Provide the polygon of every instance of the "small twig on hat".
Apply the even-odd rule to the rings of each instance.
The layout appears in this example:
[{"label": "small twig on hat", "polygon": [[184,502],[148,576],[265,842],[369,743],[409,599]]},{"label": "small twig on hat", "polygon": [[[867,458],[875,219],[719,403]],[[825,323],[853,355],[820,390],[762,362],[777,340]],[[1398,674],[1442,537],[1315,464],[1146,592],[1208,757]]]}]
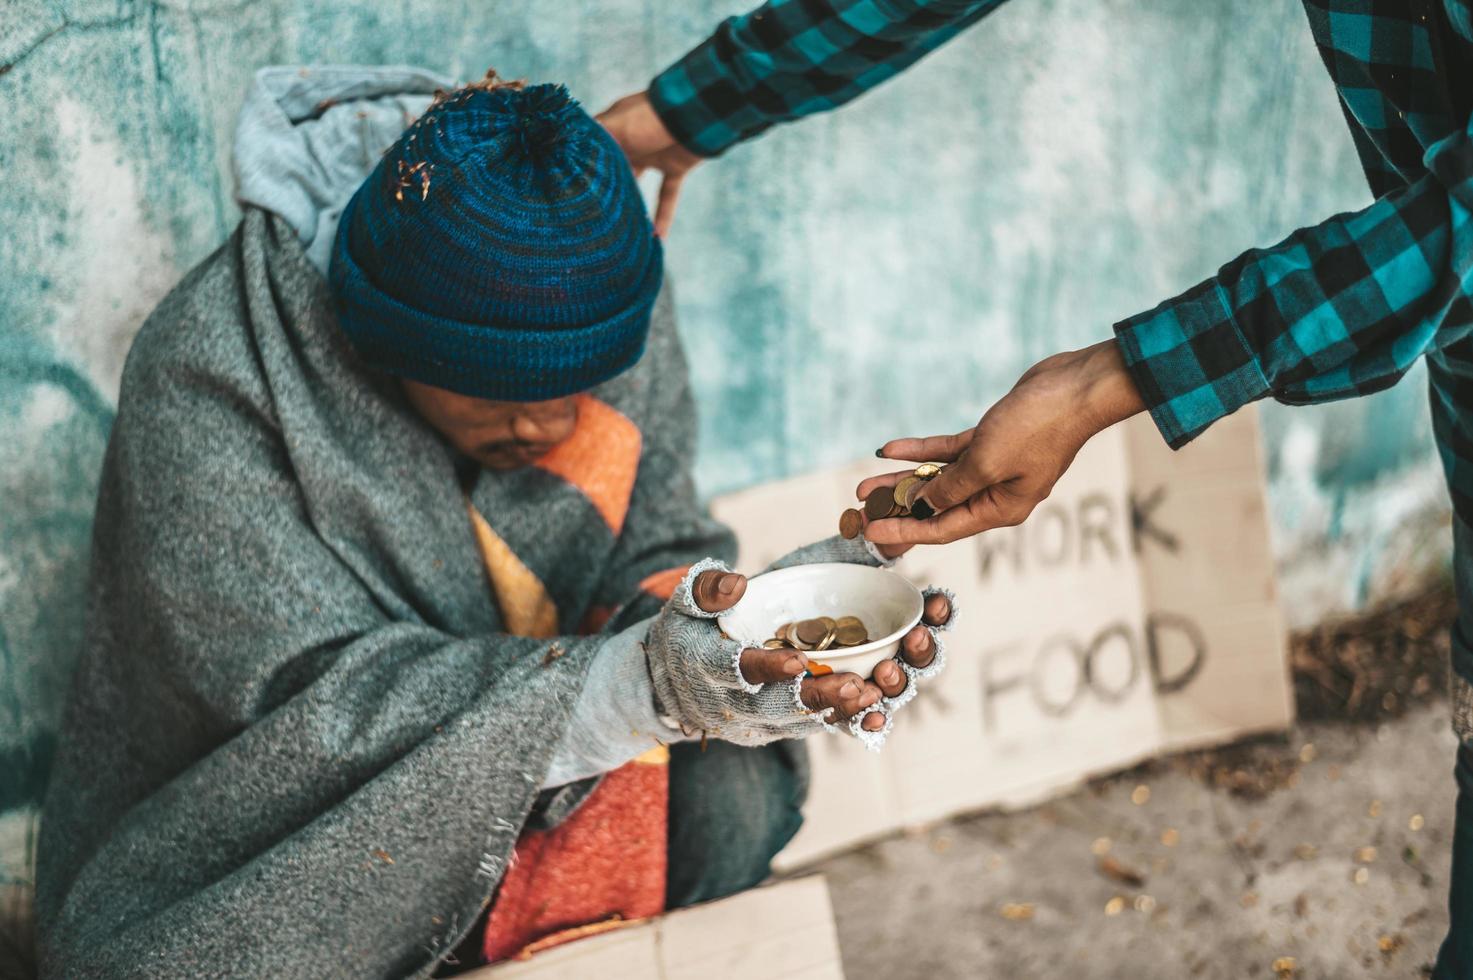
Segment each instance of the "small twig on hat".
[{"label": "small twig on hat", "polygon": [[527,79],[503,79],[494,68],[490,68],[482,79],[470,83],[463,87],[465,91],[476,90],[495,91],[502,88],[509,88],[520,91],[526,87]]},{"label": "small twig on hat", "polygon": [[433,99],[426,113],[438,107],[453,97],[458,101],[462,101],[475,91],[493,92],[499,89],[508,88],[519,91],[527,86],[527,79],[504,79],[491,67],[482,79],[469,83],[462,87],[451,91],[437,88],[434,92]]},{"label": "small twig on hat", "polygon": [[427,197],[434,166],[424,161],[420,161],[412,165],[408,165],[401,158],[398,162],[398,176],[395,188],[395,200],[402,202],[404,198],[403,191],[418,181],[420,188],[420,198],[423,202]]}]

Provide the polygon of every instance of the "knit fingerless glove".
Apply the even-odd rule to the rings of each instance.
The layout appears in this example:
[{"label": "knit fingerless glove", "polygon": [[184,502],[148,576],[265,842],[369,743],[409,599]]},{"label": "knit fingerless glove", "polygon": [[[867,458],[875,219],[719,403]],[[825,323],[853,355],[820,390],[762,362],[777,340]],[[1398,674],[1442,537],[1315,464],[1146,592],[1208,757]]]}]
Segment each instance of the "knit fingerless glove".
[{"label": "knit fingerless glove", "polygon": [[[782,682],[753,685],[742,676],[740,662],[743,644],[723,636],[713,621],[720,614],[703,611],[692,597],[697,576],[708,570],[731,571],[724,563],[708,558],[692,566],[649,630],[646,649],[657,705],[670,723],[688,734],[698,731],[740,745],[757,745],[783,738],[802,738],[821,730],[842,730],[802,704],[800,692],[803,676]],[[953,592],[931,587],[923,595],[946,594],[953,607],[950,620],[940,627],[927,626],[935,644],[935,658],[924,668],[913,668],[897,654],[896,659],[907,677],[907,687],[895,698],[886,698],[849,721],[844,727],[871,750],[879,750],[893,726],[893,714],[915,697],[919,681],[935,676],[945,667],[945,651],[940,632],[950,629],[956,613]],[[843,562],[885,567],[893,565],[863,539],[849,540],[836,536],[799,548],[771,564],[765,571],[821,562]],[[871,713],[881,713],[886,719],[883,729],[872,732],[862,729],[862,719]]]},{"label": "knit fingerless glove", "polygon": [[708,559],[693,565],[649,630],[646,652],[659,711],[687,733],[698,732],[739,745],[754,746],[785,738],[800,738],[831,727],[803,705],[800,698],[801,675],[793,680],[759,685],[748,683],[742,676],[740,662],[743,644],[723,636],[713,620],[720,614],[703,611],[695,602],[692,591],[697,576],[708,570],[730,571],[724,563]]}]

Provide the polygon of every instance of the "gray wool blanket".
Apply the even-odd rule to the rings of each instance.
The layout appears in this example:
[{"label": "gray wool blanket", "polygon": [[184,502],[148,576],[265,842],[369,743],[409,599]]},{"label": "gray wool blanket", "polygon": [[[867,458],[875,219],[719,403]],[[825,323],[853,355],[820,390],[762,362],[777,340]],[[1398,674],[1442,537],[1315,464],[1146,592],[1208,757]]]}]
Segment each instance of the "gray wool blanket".
[{"label": "gray wool blanket", "polygon": [[[467,474],[386,379],[365,373],[337,329],[330,294],[289,223],[250,208],[234,237],[186,277],[143,327],[128,360],[97,508],[87,640],[56,764],[39,849],[37,912],[45,977],[424,976],[450,951],[493,893],[520,830],[536,811],[551,820],[589,788],[579,783],[551,802],[538,792],[601,638],[575,635],[590,607],[619,606],[604,635],[656,613],[660,604],[637,587],[651,573],[732,551],[730,535],[701,514],[689,476],[695,418],[667,296],[658,305],[647,354],[636,368],[594,392],[638,425],[643,448],[623,530],[616,537],[579,490],[544,470]],[[558,603],[561,638],[545,641],[505,635],[463,505],[465,492]]]}]

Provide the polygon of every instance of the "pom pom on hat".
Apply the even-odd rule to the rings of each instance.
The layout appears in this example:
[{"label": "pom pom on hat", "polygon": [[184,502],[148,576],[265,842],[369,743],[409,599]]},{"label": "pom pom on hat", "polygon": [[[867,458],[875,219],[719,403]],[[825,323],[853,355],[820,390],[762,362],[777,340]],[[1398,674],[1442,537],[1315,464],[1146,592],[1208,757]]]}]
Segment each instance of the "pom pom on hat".
[{"label": "pom pom on hat", "polygon": [[329,276],[337,296],[340,323],[362,358],[377,369],[475,397],[519,401],[544,400],[586,390],[634,365],[643,351],[651,310],[662,281],[662,252],[627,160],[612,138],[561,85],[506,83],[492,73],[480,82],[444,94],[401,136],[349,202],[338,228]]}]

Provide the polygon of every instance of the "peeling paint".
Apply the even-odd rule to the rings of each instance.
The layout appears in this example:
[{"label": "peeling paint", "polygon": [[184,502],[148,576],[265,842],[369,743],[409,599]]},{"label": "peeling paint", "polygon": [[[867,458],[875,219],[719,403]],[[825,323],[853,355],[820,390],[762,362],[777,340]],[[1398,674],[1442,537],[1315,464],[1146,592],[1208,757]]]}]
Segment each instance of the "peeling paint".
[{"label": "peeling paint", "polygon": [[170,240],[144,220],[141,189],[121,143],[85,105],[65,96],[55,103],[54,122],[60,143],[70,148],[60,179],[68,190],[66,221],[70,236],[86,245],[70,255],[61,300],[51,305],[48,334],[55,348],[88,372],[99,392],[115,403],[124,354],[137,327],[178,278]]}]

